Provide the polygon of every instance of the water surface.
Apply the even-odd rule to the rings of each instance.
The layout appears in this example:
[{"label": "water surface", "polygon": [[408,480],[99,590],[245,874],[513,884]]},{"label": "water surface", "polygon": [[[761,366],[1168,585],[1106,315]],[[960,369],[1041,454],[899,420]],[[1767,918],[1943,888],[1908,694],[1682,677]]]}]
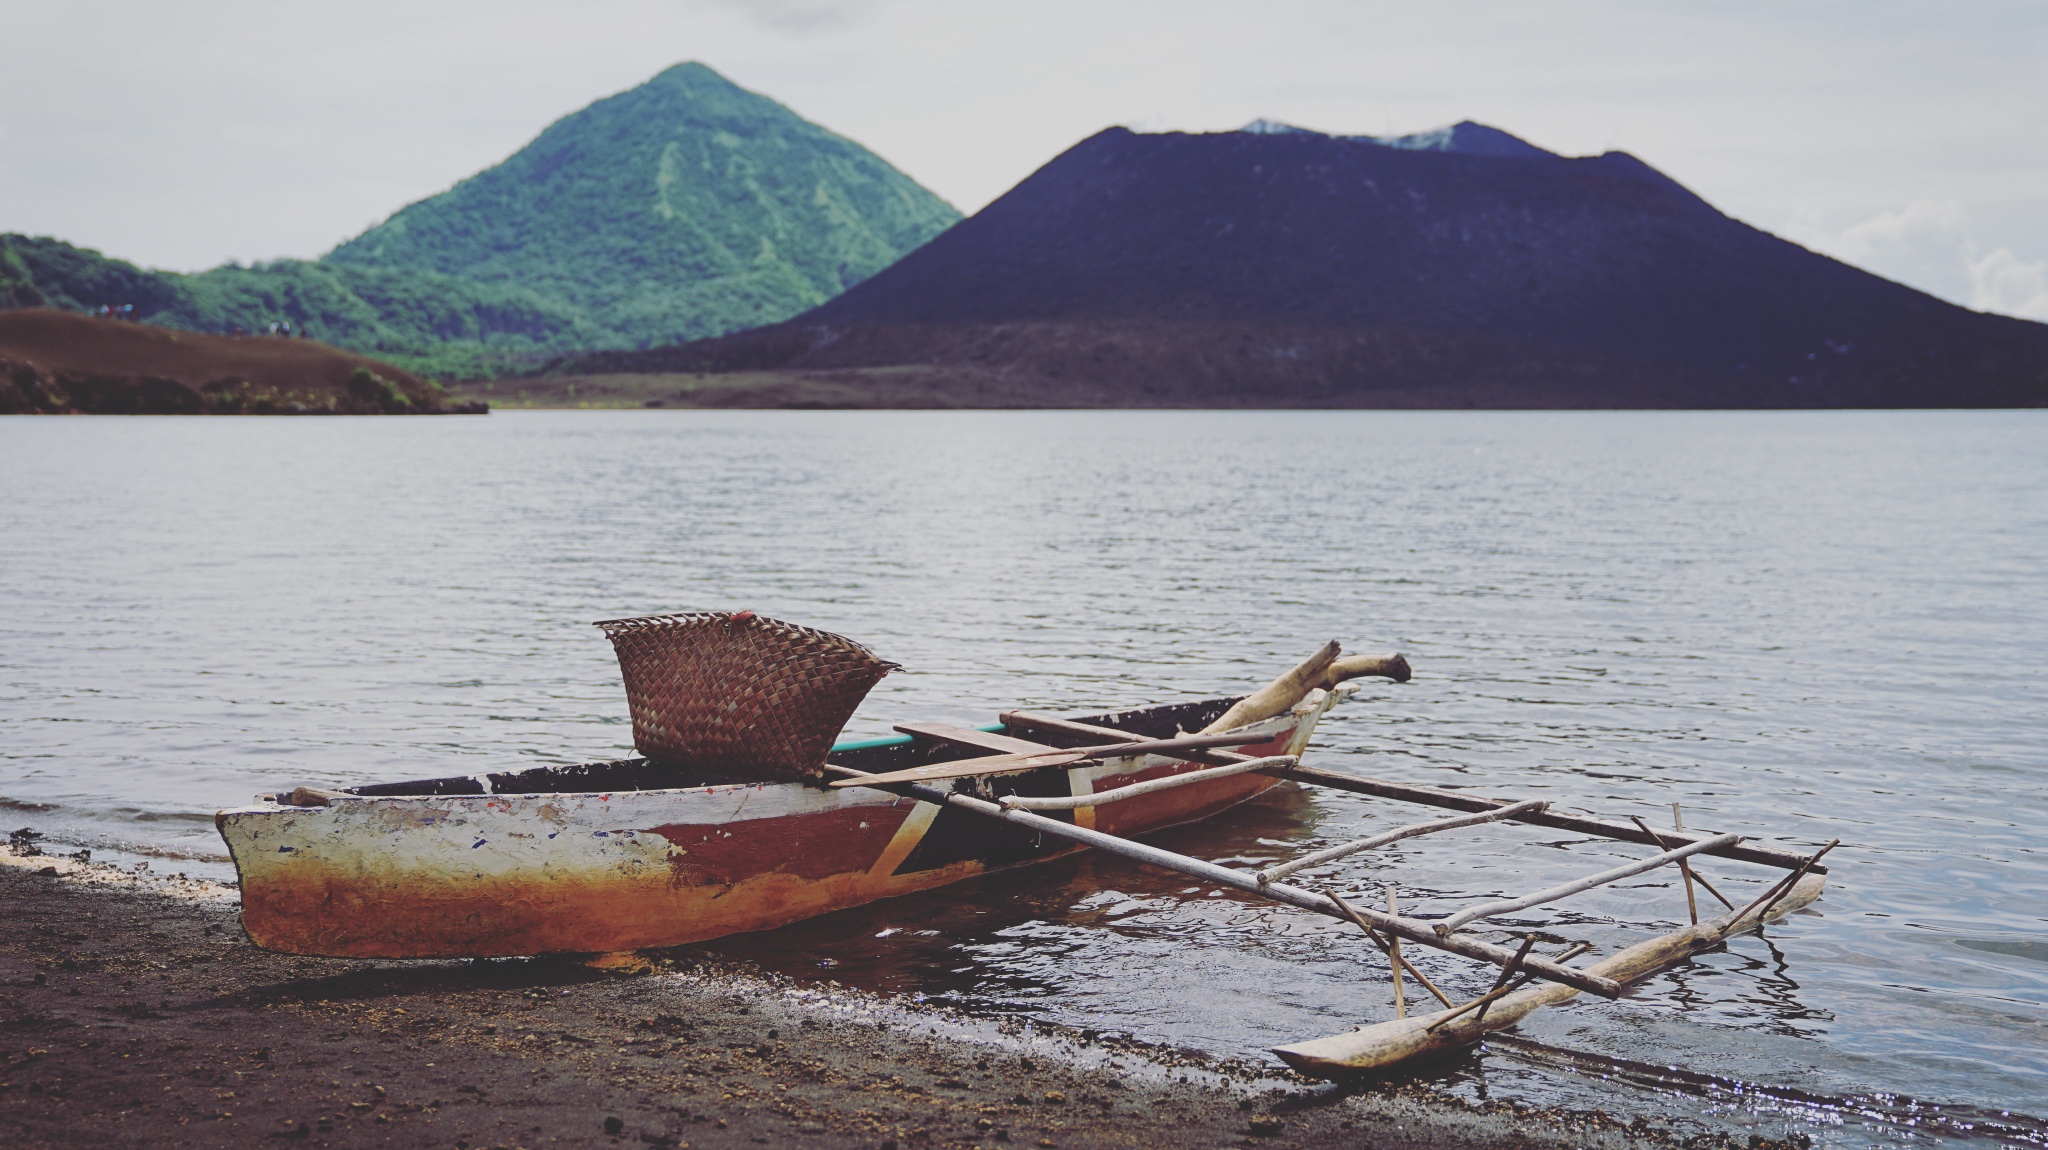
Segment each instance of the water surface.
[{"label": "water surface", "polygon": [[[560,413],[457,419],[0,418],[0,812],[65,844],[164,869],[226,873],[210,813],[294,782],[334,785],[624,756],[631,737],[614,661],[591,619],[740,605],[858,637],[907,668],[874,691],[851,730],[875,734],[908,717],[982,723],[1008,707],[1077,711],[1244,691],[1334,636],[1355,651],[1403,649],[1418,671],[1406,686],[1375,682],[1326,720],[1311,760],[1329,767],[1666,822],[1679,801],[1690,824],[1802,848],[1840,837],[1827,893],[1812,912],[1658,979],[1622,1001],[1551,1010],[1428,1076],[1458,1091],[1651,1113],[1730,1113],[1768,1133],[1791,1124],[1843,1145],[1979,1128],[2006,1141],[2036,1141],[2048,1108],[2048,765],[2048,616],[2039,587],[2048,564],[2048,413]],[[1239,1056],[1390,1015],[1384,968],[1365,942],[1330,923],[1105,859],[1082,858],[718,944],[786,970]],[[1372,897],[1395,881],[1409,910],[1429,916],[1640,857],[1642,848],[1497,826],[1400,844],[1319,876]],[[1289,789],[1162,842],[1205,857],[1258,864],[1415,818],[1421,808]],[[1685,904],[1666,878],[1647,876],[1511,921],[1611,947],[1675,925]],[[1483,990],[1487,972],[1444,959],[1428,966],[1450,990]],[[1715,861],[1701,869],[1734,897],[1767,872]]]}]

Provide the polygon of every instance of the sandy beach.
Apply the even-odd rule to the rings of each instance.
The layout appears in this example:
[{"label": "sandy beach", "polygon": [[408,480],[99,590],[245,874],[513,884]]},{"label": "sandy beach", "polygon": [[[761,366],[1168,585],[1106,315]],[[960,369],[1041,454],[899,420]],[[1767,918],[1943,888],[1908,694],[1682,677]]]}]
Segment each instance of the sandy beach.
[{"label": "sandy beach", "polygon": [[1723,1130],[1661,1128],[1642,1118],[1470,1105],[1416,1083],[1314,1084],[1277,1069],[1216,1064],[1172,1052],[1104,1045],[1082,1034],[981,1022],[832,986],[798,987],[694,950],[598,965],[566,958],[477,962],[375,962],[282,956],[258,950],[241,934],[232,888],[55,857],[0,853],[0,1141],[15,1147],[268,1145],[509,1147],[638,1145],[679,1147],[1148,1147],[1719,1146],[1736,1142]]}]

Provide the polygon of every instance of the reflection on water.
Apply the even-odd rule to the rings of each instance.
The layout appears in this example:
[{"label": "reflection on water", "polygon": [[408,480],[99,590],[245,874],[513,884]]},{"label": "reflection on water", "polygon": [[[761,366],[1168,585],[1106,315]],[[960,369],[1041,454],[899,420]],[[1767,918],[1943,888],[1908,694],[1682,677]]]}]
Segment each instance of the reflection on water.
[{"label": "reflection on water", "polygon": [[1958,939],[1955,944],[1966,949],[2036,962],[2048,963],[2048,941],[2029,939]]},{"label": "reflection on water", "polygon": [[[0,420],[0,810],[65,844],[224,870],[209,813],[260,790],[492,770],[620,755],[631,738],[614,662],[590,619],[737,605],[855,635],[908,668],[879,687],[852,725],[864,735],[906,718],[987,723],[1000,709],[1091,710],[1242,690],[1334,636],[1353,650],[1405,649],[1418,670],[1409,685],[1373,684],[1326,719],[1312,761],[1346,770],[1664,822],[1678,800],[1692,828],[1741,831],[1789,847],[1843,838],[1816,911],[1707,955],[1612,1004],[1578,1002],[1530,1017],[1511,1036],[1425,1072],[1448,1089],[1592,1105],[1730,1113],[1855,1141],[1995,1121],[2039,1141],[2023,1113],[2048,1114],[2048,898],[2037,832],[2048,812],[2048,620],[2033,587],[2048,559],[2048,413],[531,413],[470,420]],[[1239,1056],[1388,1016],[1384,960],[1336,924],[1104,858],[1076,858],[716,945],[789,971]],[[1430,916],[1642,857],[1640,847],[1501,825],[1406,841],[1310,875]],[[1201,856],[1258,865],[1411,820],[1418,807],[1287,789],[1162,842]],[[1683,894],[1660,874],[1497,921],[1492,938],[1533,929],[1614,948],[1683,919]],[[1484,990],[1487,972],[1430,954],[1417,957],[1451,994]],[[1769,873],[1716,859],[1700,868],[1738,902]]]}]

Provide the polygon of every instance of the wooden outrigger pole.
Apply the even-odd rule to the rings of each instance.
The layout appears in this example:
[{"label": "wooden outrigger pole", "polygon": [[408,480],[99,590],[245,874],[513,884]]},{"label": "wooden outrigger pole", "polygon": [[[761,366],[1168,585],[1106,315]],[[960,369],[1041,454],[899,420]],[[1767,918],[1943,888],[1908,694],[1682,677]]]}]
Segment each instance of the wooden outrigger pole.
[{"label": "wooden outrigger pole", "polygon": [[[1253,757],[1226,751],[1226,730],[1290,707],[1312,689],[1331,689],[1355,673],[1407,678],[1406,662],[1396,657],[1336,662],[1334,643],[1260,692],[1246,698],[1203,732],[1171,741],[1172,754],[1213,766],[1091,794],[1052,797],[994,796],[976,782],[971,793],[929,785],[943,774],[950,785],[1031,768],[1042,763],[1128,752],[1140,743],[1128,733],[1019,710],[1000,716],[1009,730],[1044,732],[1091,743],[1078,751],[1006,737],[988,744],[1011,752],[998,759],[969,760],[948,771],[906,771],[876,776],[830,764],[837,786],[875,786],[937,805],[963,810],[1354,924],[1389,958],[1395,983],[1397,1018],[1347,1033],[1276,1048],[1274,1053],[1303,1074],[1325,1077],[1378,1070],[1462,1047],[1582,991],[1613,1000],[1630,984],[1812,903],[1822,892],[1826,847],[1811,855],[1745,843],[1739,835],[1654,831],[1638,819],[1631,825],[1552,812],[1545,801],[1498,799],[1367,778],[1302,765],[1295,755]],[[1403,827],[1321,850],[1256,872],[1227,867],[1033,812],[1078,811],[1223,776],[1248,772],[1467,813]],[[1314,891],[1282,881],[1296,872],[1394,842],[1499,821],[1511,821],[1654,846],[1660,853],[1539,892],[1479,904],[1437,922],[1401,916],[1390,887],[1387,911],[1351,903],[1332,890]],[[1581,941],[1549,957],[1534,953],[1535,934],[1526,935],[1518,949],[1498,946],[1458,933],[1472,922],[1557,900],[1666,865],[1680,867],[1693,924],[1580,968],[1566,964],[1594,947]],[[1724,903],[1728,901],[1691,864],[1706,855],[1782,868],[1791,872],[1752,903],[1701,923],[1691,892],[1696,881]],[[1499,966],[1492,990],[1458,1006],[1400,951],[1403,940]],[[1446,1008],[1428,1014],[1407,1014],[1400,981],[1405,972]]]},{"label": "wooden outrigger pole", "polygon": [[[1260,883],[1255,875],[1146,844],[1067,823],[977,797],[914,783],[892,785],[902,793],[926,802],[973,812],[1077,843],[1333,917],[1344,917],[1324,896],[1282,883]],[[1461,936],[1440,937],[1428,922],[1368,910],[1361,912],[1378,931],[1505,967],[1516,961],[1516,952]],[[1520,964],[1532,974],[1608,998],[1619,997],[1620,985],[1606,978],[1532,957]],[[1120,801],[1121,789],[1088,796],[1102,803]],[[860,779],[849,767],[827,767],[834,772]]]}]

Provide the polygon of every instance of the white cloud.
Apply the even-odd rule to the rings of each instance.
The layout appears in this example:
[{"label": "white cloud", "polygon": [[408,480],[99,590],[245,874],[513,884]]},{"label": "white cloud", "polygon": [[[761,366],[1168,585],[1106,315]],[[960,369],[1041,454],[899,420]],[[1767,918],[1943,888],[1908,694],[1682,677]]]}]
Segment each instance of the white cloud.
[{"label": "white cloud", "polygon": [[[0,0],[9,55],[0,75],[6,163],[0,163],[0,230],[58,235],[155,266],[200,269],[229,256],[316,255],[381,216],[502,160],[555,119],[693,58],[870,148],[965,211],[978,209],[1066,147],[1112,123],[1215,131],[1262,116],[1349,133],[1395,134],[1473,118],[1571,155],[1625,147],[1741,220],[1782,220],[1811,203],[1834,231],[1914,201],[1966,201],[1983,248],[2048,256],[2048,149],[2039,148],[2048,101],[2048,25],[2036,0],[1960,5],[1631,3],[1621,0],[1425,5],[1386,0],[1044,0],[1011,4],[942,0],[355,0],[342,20],[327,6],[239,0],[101,0],[88,4]],[[1941,291],[1967,303],[1974,283],[1951,257]]]},{"label": "white cloud", "polygon": [[876,6],[875,0],[713,0],[713,5],[736,12],[760,24],[786,32],[808,32],[843,25],[865,15]]},{"label": "white cloud", "polygon": [[1971,306],[1979,310],[1996,312],[2048,322],[2048,261],[2023,262],[2007,248],[1999,248],[1970,265],[1974,280]]},{"label": "white cloud", "polygon": [[1916,200],[1899,209],[1881,213],[1837,230],[1827,227],[1809,215],[1783,229],[1788,238],[1862,268],[1976,310],[2048,320],[2048,261],[2025,262],[2005,246],[1984,253],[1974,235],[1969,211],[1957,200]]}]

